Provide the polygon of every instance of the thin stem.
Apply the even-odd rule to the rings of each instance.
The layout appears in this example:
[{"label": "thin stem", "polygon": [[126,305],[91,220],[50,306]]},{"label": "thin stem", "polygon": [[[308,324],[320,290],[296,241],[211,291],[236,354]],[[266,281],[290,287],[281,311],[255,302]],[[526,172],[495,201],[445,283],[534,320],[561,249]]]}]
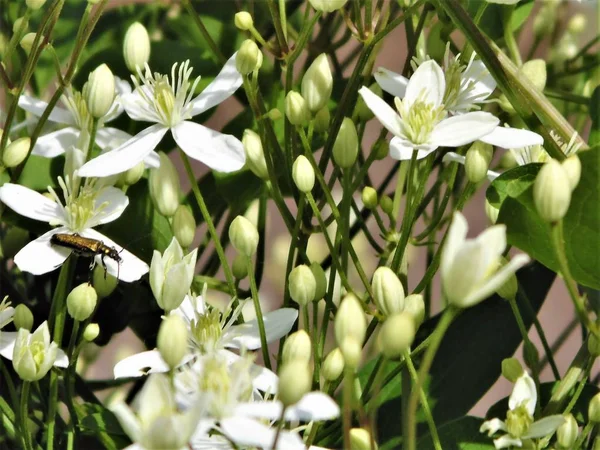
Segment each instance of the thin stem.
[{"label": "thin stem", "polygon": [[350,437],[352,406],[352,393],[354,377],[353,370],[346,368],[344,369],[343,388],[343,428],[344,448],[348,449],[351,448],[350,441]]},{"label": "thin stem", "polygon": [[281,54],[282,55],[288,54],[289,50],[286,37],[283,31],[282,24],[280,20],[280,16],[277,5],[274,0],[268,0],[267,2],[268,6],[272,19]]},{"label": "thin stem", "polygon": [[272,447],[272,449],[278,449],[277,445],[283,428],[284,423],[285,413],[287,408],[285,405],[282,409],[281,414],[279,420],[277,424],[277,430],[274,439]]},{"label": "thin stem", "polygon": [[281,26],[285,40],[287,41],[288,36],[287,23],[287,18],[285,4],[285,0],[278,0],[279,17],[281,25]]},{"label": "thin stem", "polygon": [[21,388],[21,394],[19,411],[20,419],[20,424],[24,446],[25,449],[32,449],[31,436],[28,425],[28,410],[30,381],[23,381]]},{"label": "thin stem", "polygon": [[222,65],[228,60],[222,53],[218,46],[215,42],[210,35],[198,13],[195,10],[191,4],[190,0],[184,0],[183,2],[184,6],[194,21],[199,30],[213,54]]},{"label": "thin stem", "polygon": [[258,325],[261,344],[261,348],[265,366],[267,369],[271,370],[271,361],[270,361],[263,316],[255,278],[254,267],[250,257],[248,257],[247,260],[248,275],[255,312]]},{"label": "thin stem", "polygon": [[97,133],[99,120],[97,118],[93,118],[90,132],[86,156],[86,162],[90,161],[95,141],[95,138]]}]

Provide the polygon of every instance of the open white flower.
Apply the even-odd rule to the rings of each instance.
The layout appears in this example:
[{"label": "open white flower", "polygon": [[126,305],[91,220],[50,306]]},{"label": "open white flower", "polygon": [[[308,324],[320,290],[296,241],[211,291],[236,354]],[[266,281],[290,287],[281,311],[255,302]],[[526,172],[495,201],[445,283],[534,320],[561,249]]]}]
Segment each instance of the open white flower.
[{"label": "open white flower", "polygon": [[[128,283],[137,280],[149,270],[148,265],[128,251],[123,249],[107,237],[93,229],[93,227],[114,221],[120,216],[130,201],[122,191],[113,187],[99,187],[98,180],[86,180],[85,184],[80,186],[76,176],[72,180],[67,176],[65,182],[60,176],[58,181],[63,193],[64,206],[59,196],[53,189],[48,187],[53,200],[31,189],[17,184],[7,183],[0,187],[0,201],[19,214],[31,219],[49,223],[52,227],[58,225],[28,244],[15,255],[14,261],[20,270],[38,275],[52,271],[64,263],[73,250],[63,247],[50,244],[52,236],[59,233],[74,234],[101,241],[106,245],[117,249],[122,260],[120,264],[111,258],[105,257],[104,261],[110,274]],[[96,263],[101,263],[99,254],[96,258]]]},{"label": "open white flower", "polygon": [[468,228],[467,222],[463,215],[457,211],[454,215],[442,253],[440,267],[441,271],[443,291],[449,303],[461,308],[473,306],[492,294],[507,281],[510,276],[529,261],[529,257],[524,254],[519,254],[498,270],[498,264],[506,246],[506,225],[496,225],[487,229],[474,239],[466,239]]},{"label": "open white flower", "polygon": [[522,447],[525,440],[544,437],[553,433],[565,420],[562,415],[554,415],[546,417],[534,422],[534,414],[537,401],[537,394],[535,382],[527,372],[523,373],[516,381],[509,399],[509,408],[506,421],[495,418],[483,423],[479,432],[487,432],[490,437],[499,431],[504,431],[506,434],[494,440],[495,449],[514,447]]},{"label": "open white flower", "polygon": [[189,61],[172,67],[171,76],[152,73],[147,65],[144,74],[138,67],[138,75],[142,85],[133,77],[137,89],[122,99],[127,114],[135,120],[155,123],[112,151],[101,155],[86,163],[80,170],[80,176],[104,177],[130,169],[143,160],[158,144],[169,130],[179,147],[189,156],[204,163],[212,169],[223,172],[231,172],[241,169],[245,162],[245,156],[242,143],[233,136],[220,133],[189,120],[193,117],[217,105],[233,94],[242,83],[242,77],[236,69],[234,53],[212,83],[196,97],[192,98],[200,78],[190,83],[190,76],[193,69],[189,67]]}]

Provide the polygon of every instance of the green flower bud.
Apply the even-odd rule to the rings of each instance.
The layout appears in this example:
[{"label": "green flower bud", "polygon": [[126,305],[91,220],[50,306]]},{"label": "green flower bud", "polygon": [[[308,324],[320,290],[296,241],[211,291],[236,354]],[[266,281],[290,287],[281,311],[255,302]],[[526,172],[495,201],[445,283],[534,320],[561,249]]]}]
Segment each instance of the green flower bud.
[{"label": "green flower bud", "polygon": [[478,183],[484,179],[485,179],[489,165],[493,156],[493,149],[490,144],[486,144],[480,141],[476,141],[467,151],[465,161],[465,169],[467,177],[472,183]]},{"label": "green flower bud", "polygon": [[132,72],[136,73],[138,67],[142,69],[149,60],[151,47],[150,44],[150,39],[146,28],[140,22],[135,22],[129,26],[125,35],[123,46],[123,53],[126,66]]},{"label": "green flower bud", "polygon": [[322,366],[321,371],[325,380],[329,381],[333,381],[338,379],[341,375],[344,369],[344,358],[340,349],[339,348],[335,348],[328,354],[324,361]]},{"label": "green flower bud", "polygon": [[486,198],[485,201],[485,205],[484,207],[486,215],[491,225],[494,225],[497,221],[499,213],[499,209],[492,205]]},{"label": "green flower bud", "polygon": [[120,175],[119,180],[120,185],[126,186],[130,186],[135,184],[141,179],[144,174],[145,169],[145,165],[143,161],[141,161],[133,167],[124,172]]},{"label": "green flower bud", "polygon": [[100,333],[100,329],[98,324],[96,323],[91,323],[86,326],[86,327],[83,333],[83,339],[88,342],[92,342],[98,337]]},{"label": "green flower bud", "polygon": [[376,208],[378,204],[378,195],[376,190],[373,187],[367,186],[363,189],[361,196],[363,204],[366,208],[371,210]]},{"label": "green flower bud", "polygon": [[[515,299],[517,294],[518,288],[518,281],[515,274],[513,272],[504,284],[497,288],[496,293],[501,297],[506,300],[511,300]],[[505,258],[501,258],[498,264],[498,271],[509,262]]]},{"label": "green flower bud", "polygon": [[265,117],[269,118],[272,121],[276,121],[282,118],[282,114],[280,110],[276,108],[274,108],[265,114]]},{"label": "green flower bud", "polygon": [[191,210],[187,205],[180,205],[177,209],[173,217],[172,226],[174,236],[182,247],[186,248],[190,246],[194,239],[196,231],[196,223]]},{"label": "green flower bud", "polygon": [[377,268],[374,273],[372,281],[372,286],[375,303],[380,313],[387,317],[399,313],[403,311],[405,295],[402,284],[394,272],[388,267],[383,266]]},{"label": "green flower bud", "polygon": [[587,20],[585,14],[579,13],[572,16],[569,20],[567,24],[567,31],[573,34],[579,34],[585,31],[587,26]]},{"label": "green flower bud", "polygon": [[410,314],[413,318],[415,326],[415,329],[418,329],[423,322],[425,317],[425,306],[423,296],[420,294],[412,294],[407,296],[404,301],[404,312]]},{"label": "green flower bud", "polygon": [[380,347],[384,355],[388,358],[396,358],[400,356],[409,349],[414,339],[416,331],[414,320],[411,314],[402,312],[390,316],[383,324],[379,333],[378,338]]},{"label": "green flower bud", "polygon": [[575,154],[570,156],[560,163],[561,164],[567,176],[571,190],[573,191],[578,184],[580,180],[581,176],[581,163],[578,156]]},{"label": "green flower bud", "polygon": [[308,193],[313,189],[315,181],[315,173],[313,168],[311,164],[308,159],[304,155],[300,155],[295,161],[292,168],[292,174],[294,182],[299,190],[304,193]]},{"label": "green flower bud", "polygon": [[504,152],[501,157],[499,163],[500,167],[507,170],[516,167],[518,164],[513,153],[514,152],[507,151],[509,152]]},{"label": "green flower bud", "polygon": [[247,263],[248,257],[240,254],[237,254],[232,263],[232,272],[234,276],[237,280],[241,280],[245,278],[248,274],[248,265]]},{"label": "green flower bud", "polygon": [[111,71],[106,64],[102,64],[89,74],[88,80],[83,89],[83,94],[90,114],[95,118],[100,118],[106,115],[112,106],[115,96],[115,79]]},{"label": "green flower bud", "polygon": [[32,313],[30,309],[24,304],[20,304],[15,307],[13,319],[14,325],[17,330],[23,328],[29,330],[31,330],[33,326],[34,318]]},{"label": "green flower bud", "polygon": [[524,371],[522,367],[520,362],[515,358],[507,358],[502,361],[501,368],[502,376],[512,383],[514,383],[523,375]]},{"label": "green flower bud", "polygon": [[243,31],[247,31],[253,29],[253,19],[250,13],[242,11],[235,14],[234,19],[234,23],[237,28]]},{"label": "green flower bud", "polygon": [[533,196],[535,205],[539,215],[545,221],[552,223],[557,222],[565,216],[568,210],[571,198],[571,183],[567,174],[562,165],[557,160],[551,159],[543,165],[538,174],[533,187]]},{"label": "green flower bud", "polygon": [[310,112],[305,99],[298,92],[290,91],[287,95],[285,101],[285,110],[286,116],[291,124],[297,126],[305,126],[310,119]]},{"label": "green flower bud", "polygon": [[24,17],[18,17],[13,24],[12,30],[14,34],[17,34],[22,27],[23,27],[23,31],[26,31],[28,26],[28,20]]},{"label": "green flower bud", "polygon": [[591,400],[588,407],[588,420],[591,422],[596,423],[600,422],[600,393],[597,393]]},{"label": "green flower bud", "polygon": [[34,42],[36,37],[36,33],[32,32],[28,33],[26,33],[21,39],[19,44],[28,55],[30,53]]},{"label": "green flower bud", "polygon": [[182,361],[188,350],[188,327],[180,316],[175,314],[171,314],[164,319],[161,324],[158,332],[157,341],[157,347],[163,360],[172,369],[176,368]]},{"label": "green flower bud", "polygon": [[170,217],[174,215],[179,206],[180,192],[180,183],[178,173],[170,158],[164,152],[159,152],[160,160],[160,167],[150,170],[149,183],[149,189],[150,195],[156,208],[160,214],[166,217]]},{"label": "green flower bud", "polygon": [[372,150],[375,154],[375,159],[378,160],[382,160],[388,156],[389,152],[389,142],[384,140],[385,141],[378,141],[374,146]]},{"label": "green flower bud", "polygon": [[340,346],[346,337],[352,337],[362,346],[366,333],[367,321],[362,307],[357,297],[352,294],[347,294],[342,300],[335,317],[335,325],[334,323],[336,341]]},{"label": "green flower bud", "polygon": [[546,85],[547,77],[546,62],[542,59],[536,59],[525,62],[520,69],[520,72],[527,77],[538,90],[543,91]]},{"label": "green flower bud", "polygon": [[94,288],[97,294],[100,299],[108,297],[116,288],[118,284],[118,279],[115,277],[107,273],[105,278],[104,269],[100,265],[96,265],[93,270],[92,281]]},{"label": "green flower bud", "polygon": [[39,9],[45,4],[46,0],[26,0],[26,7],[34,11]]},{"label": "green flower bud", "polygon": [[310,268],[305,265],[299,265],[290,272],[289,279],[289,291],[292,299],[301,306],[305,306],[310,302],[314,300],[316,291],[316,280]]},{"label": "green flower bud", "polygon": [[342,8],[346,4],[348,0],[309,0],[310,4],[315,10],[323,12],[332,12]]},{"label": "green flower bud", "polygon": [[557,442],[560,449],[571,449],[577,439],[579,432],[579,426],[571,413],[564,415],[565,422],[561,425],[560,425],[556,431],[557,438]]},{"label": "green flower bud", "polygon": [[[374,117],[374,113],[368,108],[363,99],[362,96],[359,96],[357,101],[356,108],[357,113],[359,118],[362,122],[366,122],[370,120]],[[377,83],[373,83],[368,87],[373,93],[382,98],[383,94],[381,87]]]},{"label": "green flower bud", "polygon": [[298,360],[294,360],[283,364],[279,372],[279,388],[278,393],[279,399],[286,407],[294,404],[301,400],[304,395],[310,391],[312,382],[311,370],[306,362]]},{"label": "green flower bud", "polygon": [[587,343],[587,347],[590,354],[596,358],[600,356],[600,339],[598,338],[593,334],[589,334]]},{"label": "green flower bud", "polygon": [[229,238],[234,248],[241,254],[250,257],[256,252],[259,240],[259,235],[257,230],[253,223],[243,216],[237,216],[232,222],[229,228]]},{"label": "green flower bud", "polygon": [[355,125],[351,118],[345,116],[333,146],[333,157],[335,162],[340,168],[345,169],[352,167],[356,160],[358,154],[359,146],[358,137]]},{"label": "green flower bud", "polygon": [[526,365],[529,368],[533,371],[536,371],[539,366],[539,353],[537,349],[534,344],[529,341],[524,343],[523,350],[523,358]]},{"label": "green flower bud", "polygon": [[314,113],[325,107],[332,93],[333,82],[333,78],[326,53],[322,53],[317,57],[309,67],[304,75],[301,85],[301,93],[306,102],[310,111]]},{"label": "green flower bud", "polygon": [[316,133],[322,133],[328,131],[330,123],[330,113],[328,107],[322,107],[316,114],[314,118],[314,128]]},{"label": "green flower bud", "polygon": [[2,161],[5,167],[12,168],[17,166],[23,162],[27,156],[29,151],[31,141],[29,137],[22,137],[12,142],[6,147],[2,156]]},{"label": "green flower bud", "polygon": [[74,320],[83,321],[89,318],[94,311],[97,303],[98,296],[94,288],[87,282],[81,284],[73,289],[68,295],[66,300],[68,313]]},{"label": "green flower bud", "polygon": [[350,450],[377,450],[377,444],[373,442],[374,446],[371,445],[373,440],[371,435],[369,431],[363,428],[352,428],[350,431]]},{"label": "green flower bud", "polygon": [[250,39],[246,39],[242,44],[236,56],[236,67],[239,73],[243,75],[247,75],[261,68],[263,60],[262,52],[254,41]]},{"label": "green flower bud", "polygon": [[310,266],[311,272],[312,272],[316,282],[316,287],[315,292],[314,301],[318,301],[324,298],[327,291],[327,278],[325,272],[321,266],[321,265],[316,262],[312,262]]},{"label": "green flower bud", "polygon": [[305,330],[300,330],[294,333],[293,333],[285,340],[282,353],[282,358],[283,364],[289,363],[293,361],[300,361],[307,365],[310,363],[311,355],[311,339]]},{"label": "green flower bud", "polygon": [[362,357],[362,347],[361,343],[354,338],[350,336],[344,338],[339,347],[344,359],[344,366],[349,369],[353,371],[358,367],[361,361]]},{"label": "green flower bud", "polygon": [[379,203],[383,212],[388,215],[388,216],[392,214],[393,210],[393,200],[387,195],[383,195],[380,200]]},{"label": "green flower bud", "polygon": [[246,165],[256,176],[264,180],[268,180],[269,176],[264,154],[262,143],[259,135],[250,129],[246,129],[243,134],[242,142],[246,157]]}]

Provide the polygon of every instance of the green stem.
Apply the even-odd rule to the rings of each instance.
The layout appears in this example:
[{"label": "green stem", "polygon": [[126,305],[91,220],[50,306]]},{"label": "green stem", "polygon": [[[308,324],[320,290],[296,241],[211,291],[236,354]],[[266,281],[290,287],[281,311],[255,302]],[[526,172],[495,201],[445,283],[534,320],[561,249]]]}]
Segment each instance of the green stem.
[{"label": "green stem", "polygon": [[254,267],[251,258],[247,258],[248,275],[255,312],[259,330],[262,354],[265,366],[267,369],[271,370],[271,362],[269,357],[268,342],[267,344],[265,329],[263,316],[255,278]]},{"label": "green stem", "polygon": [[21,431],[22,433],[22,437],[25,449],[32,449],[31,434],[28,425],[28,410],[30,381],[23,381],[21,389],[21,398],[19,410]]},{"label": "green stem", "polygon": [[592,431],[594,427],[596,424],[595,422],[589,421],[584,427],[581,433],[574,444],[572,448],[575,449],[582,449],[585,440]]},{"label": "green stem", "polygon": [[198,13],[195,10],[191,4],[190,0],[184,0],[183,2],[184,6],[194,21],[204,39],[210,48],[212,53],[217,59],[217,61],[223,64],[228,60],[222,53],[218,46],[215,42],[210,35]]},{"label": "green stem", "polygon": [[351,369],[346,368],[344,369],[343,390],[343,428],[344,448],[349,449],[351,448],[350,441],[350,436],[352,408],[352,394],[354,375]]},{"label": "green stem", "polygon": [[522,59],[520,53],[519,48],[512,30],[511,24],[510,24],[514,6],[508,6],[506,11],[504,15],[504,40],[512,60],[518,67],[522,66]]},{"label": "green stem", "polygon": [[280,56],[287,54],[289,50],[286,37],[283,30],[281,21],[280,20],[280,16],[277,5],[274,0],[268,0],[267,2],[273,23],[281,54]]},{"label": "green stem", "polygon": [[86,162],[90,161],[92,153],[94,147],[95,139],[97,133],[99,121],[97,118],[93,118],[89,136],[87,151],[86,156]]}]

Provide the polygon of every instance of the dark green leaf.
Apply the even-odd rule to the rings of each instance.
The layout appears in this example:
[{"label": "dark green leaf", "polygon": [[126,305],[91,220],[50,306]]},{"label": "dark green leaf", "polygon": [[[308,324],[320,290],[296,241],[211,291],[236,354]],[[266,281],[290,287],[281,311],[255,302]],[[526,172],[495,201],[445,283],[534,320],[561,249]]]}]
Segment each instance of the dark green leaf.
[{"label": "dark green leaf", "polygon": [[104,443],[109,445],[113,444],[113,448],[122,448],[128,445],[131,441],[124,432],[120,424],[114,414],[103,406],[98,404],[85,403],[78,407],[78,413],[80,417],[79,427],[82,434],[96,437]]},{"label": "dark green leaf", "polygon": [[[494,450],[493,439],[478,430],[483,422],[481,418],[466,416],[445,424],[439,427],[438,431],[441,447],[446,450]],[[418,441],[417,446],[418,450],[431,450],[435,448],[431,438],[428,434]]]}]

